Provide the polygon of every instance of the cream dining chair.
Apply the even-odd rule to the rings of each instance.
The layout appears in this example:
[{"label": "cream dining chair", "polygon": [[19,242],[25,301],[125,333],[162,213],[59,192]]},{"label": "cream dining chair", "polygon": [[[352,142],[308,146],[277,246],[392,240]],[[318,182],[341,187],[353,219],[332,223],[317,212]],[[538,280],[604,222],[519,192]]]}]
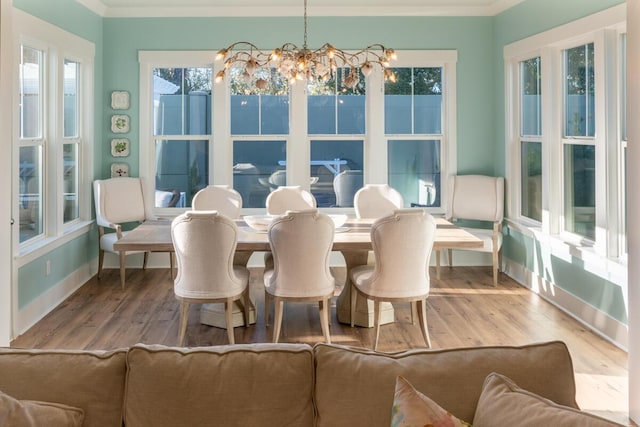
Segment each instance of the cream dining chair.
[{"label": "cream dining chair", "polygon": [[225,316],[228,339],[230,344],[234,344],[233,304],[240,299],[244,310],[244,325],[249,326],[249,272],[246,267],[233,264],[234,253],[237,245],[237,228],[234,221],[215,211],[188,211],[173,219],[171,227],[171,234],[177,261],[177,275],[174,281],[174,294],[181,303],[181,318],[178,345],[182,345],[186,333],[188,314],[190,304],[216,303],[223,302],[225,306]]},{"label": "cream dining chair", "polygon": [[231,219],[236,219],[240,217],[242,206],[242,197],[240,193],[227,185],[209,185],[196,193],[192,200],[192,210],[215,210]]},{"label": "cream dining chair", "polygon": [[401,209],[388,216],[380,218],[374,222],[371,228],[371,240],[376,259],[376,264],[356,267],[351,270],[350,277],[352,285],[351,294],[351,326],[354,325],[356,303],[358,295],[374,301],[374,316],[375,338],[373,349],[377,350],[380,326],[380,302],[411,302],[412,312],[417,311],[423,336],[428,347],[431,346],[427,325],[426,310],[426,300],[430,291],[429,263],[435,237],[436,225],[434,218],[422,209]]},{"label": "cream dining chair", "polygon": [[[99,260],[97,278],[101,277],[104,260],[104,253],[107,252],[119,254],[120,264],[120,277],[122,290],[125,286],[126,268],[126,256],[143,252],[141,251],[114,251],[114,243],[127,234],[123,229],[123,225],[127,223],[140,223],[149,219],[145,207],[142,182],[140,178],[126,177],[118,177],[101,180],[95,180],[93,184],[96,218],[99,234]],[[147,267],[148,252],[144,252],[143,269]],[[173,274],[172,259],[170,252],[171,273]],[[115,232],[107,233],[108,228]]]},{"label": "cream dining chair", "polygon": [[303,211],[289,212],[275,219],[269,226],[268,237],[274,261],[274,267],[264,271],[265,299],[265,325],[269,326],[269,312],[272,300],[275,306],[274,313],[273,342],[278,342],[282,323],[284,301],[318,301],[322,331],[327,344],[331,342],[329,329],[330,303],[335,291],[336,284],[329,267],[329,258],[334,238],[334,222],[329,216],[314,209]]},{"label": "cream dining chair", "polygon": [[357,191],[361,189],[363,185],[363,175],[362,170],[345,170],[336,175],[333,181],[333,186],[336,197],[336,207],[354,207],[354,198]]},{"label": "cream dining chair", "polygon": [[[504,178],[479,175],[451,175],[448,180],[448,197],[446,213],[446,219],[450,221],[463,220],[473,220],[491,222],[493,227],[489,229],[462,227],[467,231],[484,241],[483,247],[475,249],[464,249],[492,253],[493,286],[498,286],[498,273],[501,261],[501,250],[503,238],[502,229],[504,206]],[[452,259],[453,249],[448,249],[449,266],[453,265]],[[439,251],[436,255],[436,264],[439,273],[440,265],[440,255]]]},{"label": "cream dining chair", "polygon": [[395,210],[403,208],[404,201],[402,195],[398,191],[386,184],[367,184],[355,193],[354,200],[354,206],[357,218],[378,218],[392,214]]},{"label": "cream dining chair", "polygon": [[316,198],[308,191],[303,189],[299,186],[281,186],[270,193],[265,201],[267,213],[271,215],[281,215],[288,211],[294,211],[314,209],[317,207]]}]

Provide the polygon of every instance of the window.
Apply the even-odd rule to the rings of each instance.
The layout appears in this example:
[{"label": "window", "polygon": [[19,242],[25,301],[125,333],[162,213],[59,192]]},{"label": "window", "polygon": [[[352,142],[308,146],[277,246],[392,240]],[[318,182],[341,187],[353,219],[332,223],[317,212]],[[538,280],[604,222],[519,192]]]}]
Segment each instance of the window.
[{"label": "window", "polygon": [[540,222],[542,221],[542,125],[541,115],[542,111],[541,86],[541,62],[540,57],[536,57],[520,62],[520,94],[521,128],[520,135],[521,157],[521,186],[522,192],[520,212],[522,216]]},{"label": "window", "polygon": [[396,82],[389,81],[385,82],[384,112],[385,110],[385,134],[392,135],[414,136],[410,138],[388,137],[388,183],[402,194],[406,205],[410,206],[437,207],[441,206],[442,132],[443,110],[443,67],[403,67],[392,69],[396,77]]},{"label": "window", "polygon": [[591,43],[564,50],[564,109],[565,113],[563,142],[564,148],[563,156],[564,164],[564,230],[595,240],[595,181],[596,177],[595,168],[595,89],[594,44]]},{"label": "window", "polygon": [[64,60],[63,71],[64,78],[63,85],[64,90],[63,97],[63,178],[63,222],[66,224],[79,218],[79,170],[81,147],[81,141],[79,127],[80,112],[79,107],[79,80],[81,73],[81,63],[71,60]]},{"label": "window", "polygon": [[[612,9],[506,46],[504,52],[508,64],[507,83],[507,134],[509,139],[507,162],[508,180],[513,183],[508,189],[508,217],[514,227],[538,240],[540,232],[558,242],[571,244],[571,255],[583,259],[618,258],[625,252],[624,177],[625,160],[624,101],[624,22],[619,22],[617,12]],[[593,272],[608,263],[589,265]],[[566,247],[553,244],[553,249]]]},{"label": "window", "polygon": [[211,139],[211,68],[194,67],[192,68],[154,68],[153,73],[153,120],[155,157],[155,207],[160,208],[191,206],[191,201],[196,192],[208,185],[209,179],[209,154]]},{"label": "window", "polygon": [[[257,69],[251,76],[231,68],[224,83],[210,87],[211,78],[225,65],[212,62],[213,54],[207,51],[167,52],[147,51],[139,53],[141,82],[140,127],[140,175],[156,177],[156,190],[184,192],[187,208],[196,189],[208,184],[230,184],[243,196],[243,209],[262,209],[269,192],[281,185],[299,185],[311,191],[322,208],[351,208],[353,189],[369,182],[386,182],[399,186],[406,195],[407,202],[427,206],[434,212],[442,212],[441,173],[455,173],[455,146],[455,67],[457,55],[454,51],[402,51],[403,62],[398,71],[410,77],[409,91],[400,102],[408,103],[408,113],[398,116],[392,107],[385,110],[386,99],[382,70],[376,70],[366,78],[361,74],[355,87],[347,89],[341,84],[347,70],[336,70],[332,78],[324,82],[294,82],[281,78],[270,68]],[[201,93],[207,106],[197,118],[192,107],[194,91]],[[190,74],[196,70],[207,77],[206,84],[188,90]],[[410,123],[408,128],[385,131],[386,115],[390,123],[399,118]],[[202,133],[188,131],[190,123],[194,121],[211,125]],[[199,145],[190,149],[193,154],[166,154],[175,147]],[[172,84],[162,92],[155,88],[159,77]],[[403,169],[407,158],[412,158],[415,166],[409,174]],[[199,175],[190,174],[196,150]],[[167,75],[179,71],[185,78],[184,82]],[[190,159],[183,167],[174,160],[184,158]],[[176,98],[169,109],[168,97]],[[156,205],[156,213],[163,214],[162,209]]]}]

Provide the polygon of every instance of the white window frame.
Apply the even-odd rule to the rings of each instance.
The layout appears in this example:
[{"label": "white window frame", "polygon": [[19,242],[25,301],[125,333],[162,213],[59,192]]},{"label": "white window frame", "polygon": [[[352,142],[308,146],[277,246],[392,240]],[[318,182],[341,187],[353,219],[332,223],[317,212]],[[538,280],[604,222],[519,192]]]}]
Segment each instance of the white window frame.
[{"label": "white window frame", "polygon": [[[307,115],[306,84],[294,84],[290,86],[290,118],[289,135],[230,135],[230,107],[229,84],[223,83],[212,85],[212,148],[209,152],[210,184],[233,184],[233,140],[286,139],[287,161],[287,178],[289,183],[309,188],[310,141],[317,139],[353,139],[364,140],[363,166],[365,183],[387,183],[387,140],[398,136],[384,134],[384,91],[382,70],[376,68],[367,79],[366,128],[364,135],[308,135],[307,130]],[[223,63],[214,61],[216,51],[139,51],[140,75],[140,176],[145,178],[146,206],[157,216],[173,216],[181,210],[173,208],[163,210],[155,207],[152,199],[155,170],[153,151],[153,121],[151,103],[153,87],[151,78],[154,67],[213,67],[213,77],[224,67]],[[430,67],[442,67],[445,91],[443,98],[443,119],[441,135],[428,135],[429,139],[441,138],[442,158],[442,177],[456,173],[457,160],[456,155],[456,74],[457,50],[417,50],[413,51],[397,51],[399,59],[393,66]],[[433,213],[443,213],[447,195],[442,194],[441,208],[434,209]]]},{"label": "white window frame", "polygon": [[[621,206],[624,194],[621,187],[619,122],[619,35],[625,31],[626,11],[623,4],[505,46],[505,120],[507,179],[511,183],[507,195],[507,220],[511,226],[527,235],[550,243],[558,255],[569,261],[574,257],[587,261],[586,268],[610,279],[612,268],[618,274],[623,275],[622,269],[611,265],[620,263]],[[519,207],[521,202],[520,161],[519,62],[540,55],[542,63],[542,160],[543,179],[542,224],[521,217]],[[565,144],[586,143],[591,139],[596,147],[596,235],[595,242],[564,231],[563,215],[564,211],[563,185],[564,181],[563,149]],[[590,138],[564,138],[564,97],[563,49],[594,42],[595,92],[595,138]]]},{"label": "white window frame", "polygon": [[[42,236],[19,243],[19,233],[13,233],[12,244],[16,268],[29,263],[47,252],[68,242],[88,231],[91,225],[91,184],[93,177],[93,157],[94,117],[93,113],[94,99],[93,78],[95,45],[88,41],[17,9],[13,9],[13,62],[20,65],[20,48],[24,45],[44,50],[44,68],[43,155],[43,211],[44,227]],[[78,110],[79,114],[78,127],[80,146],[78,154],[78,196],[79,218],[63,225],[64,194],[63,175],[63,110],[63,77],[62,68],[65,57],[80,63]],[[13,96],[14,114],[14,129],[12,133],[15,147],[21,146],[19,123],[19,88],[16,83]],[[13,193],[12,200],[16,200],[19,192],[19,149],[13,151]],[[18,218],[18,204],[13,202],[13,217]],[[13,81],[17,82],[19,69],[17,64],[14,69]]]}]

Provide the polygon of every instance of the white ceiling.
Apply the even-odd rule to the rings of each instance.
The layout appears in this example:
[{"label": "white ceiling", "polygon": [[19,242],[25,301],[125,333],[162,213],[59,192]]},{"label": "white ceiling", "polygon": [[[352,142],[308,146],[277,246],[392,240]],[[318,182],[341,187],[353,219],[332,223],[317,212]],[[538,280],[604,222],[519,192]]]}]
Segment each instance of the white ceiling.
[{"label": "white ceiling", "polygon": [[[100,15],[106,17],[169,17],[216,16],[301,16],[303,12],[303,0],[209,0],[75,0]],[[308,16],[493,16],[523,1],[522,0],[356,0],[308,0]]]}]

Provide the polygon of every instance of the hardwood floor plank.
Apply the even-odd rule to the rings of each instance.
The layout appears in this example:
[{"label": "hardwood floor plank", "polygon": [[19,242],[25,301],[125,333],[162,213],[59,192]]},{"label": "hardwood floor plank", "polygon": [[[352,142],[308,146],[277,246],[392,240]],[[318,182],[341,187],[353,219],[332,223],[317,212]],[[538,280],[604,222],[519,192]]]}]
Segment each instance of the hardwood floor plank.
[{"label": "hardwood floor plank", "polygon": [[[522,345],[540,341],[561,340],[567,343],[572,356],[578,389],[577,400],[583,409],[627,425],[633,425],[628,419],[627,354],[533,293],[501,273],[499,287],[493,288],[490,267],[443,267],[440,281],[432,271],[432,290],[427,302],[427,316],[430,336],[433,348],[468,347],[482,345]],[[53,349],[114,349],[141,343],[176,346],[179,324],[179,305],[173,294],[173,283],[168,269],[128,269],[126,289],[120,289],[119,270],[104,270],[102,279],[93,278],[34,326],[12,342],[12,347]],[[280,341],[313,344],[323,340],[317,303],[286,303]],[[381,351],[393,352],[425,346],[418,324],[412,325],[410,304],[396,304],[396,323],[381,326],[379,347]],[[236,343],[271,342],[272,326],[264,328],[264,291],[261,268],[252,268],[250,277],[251,295],[255,302],[258,316],[255,325],[235,328]],[[185,346],[226,345],[228,340],[225,329],[200,324],[200,307],[192,304],[189,313]],[[332,305],[330,330],[333,343],[371,348],[374,338],[374,328],[351,327],[337,322],[335,300]],[[333,268],[332,272],[340,283],[344,283],[344,268]]]}]

